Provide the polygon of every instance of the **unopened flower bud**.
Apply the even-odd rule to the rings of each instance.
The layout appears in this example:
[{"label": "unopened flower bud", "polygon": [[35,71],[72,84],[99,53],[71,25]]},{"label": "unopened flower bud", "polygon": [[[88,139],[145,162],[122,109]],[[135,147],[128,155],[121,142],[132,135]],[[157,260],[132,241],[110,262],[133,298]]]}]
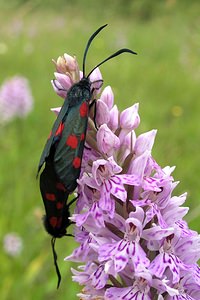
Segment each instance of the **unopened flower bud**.
[{"label": "unopened flower bud", "polygon": [[57,93],[57,95],[65,99],[67,94],[67,90],[63,89],[62,85],[56,80],[51,80],[51,83],[55,92]]},{"label": "unopened flower bud", "polygon": [[73,57],[65,53],[64,56],[62,56],[58,57],[57,61],[53,60],[52,60],[56,67],[57,72],[59,73],[66,74],[71,77],[73,83],[77,82],[79,79],[79,71],[78,64],[76,58],[77,57]]},{"label": "unopened flower bud", "polygon": [[106,124],[103,124],[99,129],[96,136],[97,140],[97,143],[99,150],[108,155],[111,156],[114,151],[119,148],[120,144],[120,141],[118,137],[110,130]]},{"label": "unopened flower bud", "polygon": [[53,60],[55,59],[52,60],[56,67],[57,72],[65,74],[66,73],[66,69],[65,60],[63,56],[59,56],[57,59],[57,61]]},{"label": "unopened flower bud", "polygon": [[73,83],[69,75],[68,74],[64,74],[56,72],[54,72],[54,75],[57,81],[59,82],[63,89],[67,91],[72,85]]},{"label": "unopened flower bud", "polygon": [[114,132],[115,132],[119,125],[119,112],[117,106],[118,105],[114,105],[110,111],[110,119],[108,123],[108,127]]},{"label": "unopened flower bud", "polygon": [[138,138],[137,138],[134,151],[135,151],[136,155],[140,155],[143,154],[146,150],[151,151],[152,148],[154,143],[155,138],[157,131],[158,130],[152,130],[138,136]]},{"label": "unopened flower bud", "polygon": [[100,99],[107,105],[109,109],[112,109],[114,101],[114,95],[112,90],[110,86],[106,86],[108,87],[105,87],[101,95]]},{"label": "unopened flower bud", "polygon": [[78,65],[77,62],[76,57],[73,57],[69,55],[66,53],[64,53],[64,56],[66,67],[69,73],[73,71],[76,71],[78,69]]},{"label": "unopened flower bud", "polygon": [[96,122],[99,126],[105,123],[106,124],[108,123],[110,119],[110,115],[109,110],[106,104],[100,99],[96,102],[97,107],[96,114]]},{"label": "unopened flower bud", "polygon": [[140,122],[140,118],[138,112],[138,110],[139,104],[137,103],[132,106],[128,108],[121,112],[120,117],[120,124],[121,128],[131,130],[137,128]]}]

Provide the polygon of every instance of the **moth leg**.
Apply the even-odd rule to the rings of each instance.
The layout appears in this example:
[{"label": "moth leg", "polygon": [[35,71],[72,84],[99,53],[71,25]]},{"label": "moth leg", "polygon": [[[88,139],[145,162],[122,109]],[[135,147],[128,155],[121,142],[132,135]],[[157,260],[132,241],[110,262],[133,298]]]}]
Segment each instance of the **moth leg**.
[{"label": "moth leg", "polygon": [[94,81],[93,80],[92,84],[100,82],[100,84],[98,88],[96,87],[97,88],[93,87],[92,87],[91,91],[92,95],[95,90],[99,90],[102,86],[103,84],[103,80],[101,79],[98,80]]},{"label": "moth leg", "polygon": [[74,235],[72,234],[65,234],[65,236],[74,237]]},{"label": "moth leg", "polygon": [[67,92],[67,90],[65,89],[63,89],[57,86],[55,82],[57,81],[55,79],[51,80],[53,81],[53,83],[55,86],[59,91],[63,91]]},{"label": "moth leg", "polygon": [[94,107],[93,116],[93,120],[96,130],[98,130],[98,128],[96,122],[96,111],[97,113],[96,99],[95,99],[90,103],[89,108],[90,110],[93,106]]},{"label": "moth leg", "polygon": [[67,207],[69,207],[78,199],[79,195],[78,196],[72,199],[67,205]]},{"label": "moth leg", "polygon": [[89,150],[90,150],[92,149],[84,145],[84,149],[85,148]]}]

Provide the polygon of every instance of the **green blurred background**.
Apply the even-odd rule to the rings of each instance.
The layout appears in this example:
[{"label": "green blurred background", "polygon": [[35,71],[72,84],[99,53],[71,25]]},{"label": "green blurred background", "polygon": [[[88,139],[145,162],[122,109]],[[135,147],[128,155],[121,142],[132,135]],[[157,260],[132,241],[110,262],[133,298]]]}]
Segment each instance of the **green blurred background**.
[{"label": "green blurred background", "polygon": [[[183,0],[153,1],[143,0],[139,1],[112,0],[92,1],[70,0],[6,1],[0,0],[0,84],[5,78],[18,74],[26,76],[30,81],[35,101],[34,109],[26,119],[13,121],[7,125],[0,127],[1,146],[0,159],[0,232],[1,242],[0,263],[0,300],[55,299],[75,299],[80,287],[70,281],[70,262],[63,262],[63,258],[71,253],[74,245],[71,238],[58,240],[56,246],[59,259],[59,264],[63,279],[60,289],[56,290],[56,276],[53,265],[50,244],[50,237],[45,233],[41,220],[43,213],[43,206],[39,191],[38,182],[35,177],[39,158],[52,123],[55,117],[48,109],[61,105],[62,101],[53,91],[50,81],[53,77],[54,67],[50,60],[57,57],[65,52],[76,55],[80,64],[87,39],[98,27],[106,23],[110,24],[94,42],[89,52],[87,63],[88,71],[98,62],[121,47],[128,47],[138,52],[138,56],[124,55],[104,65],[101,69],[105,85],[112,85],[117,105],[122,109],[136,102],[140,103],[141,124],[136,134],[156,128],[158,129],[153,155],[161,166],[177,166],[173,174],[175,179],[181,181],[174,193],[179,195],[187,190],[188,196],[186,204],[190,209],[187,219],[192,229],[199,231],[200,199],[199,173],[200,117],[200,2]],[[21,254],[16,257],[10,257],[3,249],[3,240],[5,233],[15,232],[22,238],[23,246]]]}]

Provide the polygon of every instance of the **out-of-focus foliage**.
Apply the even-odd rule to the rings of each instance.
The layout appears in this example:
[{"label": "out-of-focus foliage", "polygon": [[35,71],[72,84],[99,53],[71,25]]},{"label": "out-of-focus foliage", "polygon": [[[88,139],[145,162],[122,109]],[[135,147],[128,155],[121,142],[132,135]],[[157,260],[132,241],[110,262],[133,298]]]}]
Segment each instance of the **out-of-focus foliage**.
[{"label": "out-of-focus foliage", "polygon": [[[62,0],[54,1],[6,1],[0,0],[0,85],[7,78],[17,74],[29,78],[35,102],[33,111],[24,119],[17,119],[6,125],[0,127],[1,142],[0,147],[0,197],[1,201],[0,222],[1,251],[0,256],[0,296],[1,300],[54,299],[76,299],[75,295],[79,287],[71,281],[70,264],[62,261],[64,257],[70,254],[74,245],[70,237],[58,240],[56,246],[59,259],[59,264],[63,278],[60,290],[56,290],[56,278],[50,246],[50,238],[44,231],[41,220],[44,211],[37,181],[35,177],[39,158],[55,116],[50,112],[50,108],[62,105],[62,101],[53,91],[50,81],[53,77],[54,67],[50,60],[66,52],[76,55],[81,67],[83,53],[88,37],[99,26],[109,22],[109,25],[94,42],[88,54],[87,65],[88,72],[98,62],[121,47],[128,47],[138,52],[138,57],[124,55],[102,66],[101,70],[104,80],[104,86],[111,85],[115,94],[115,100],[121,109],[136,102],[140,103],[141,126],[137,134],[157,127],[158,131],[153,154],[161,165],[176,165],[175,179],[181,181],[176,190],[177,195],[189,191],[187,204],[191,207],[188,219],[191,228],[200,231],[199,218],[200,200],[199,177],[199,156],[200,134],[199,126],[200,104],[199,98],[200,92],[200,45],[199,34],[200,30],[199,1],[177,1],[173,0],[159,1],[125,1],[121,0],[111,1],[83,1],[79,0],[67,1]],[[21,238],[22,246],[18,254],[12,257],[3,246],[4,238],[9,232]]]}]

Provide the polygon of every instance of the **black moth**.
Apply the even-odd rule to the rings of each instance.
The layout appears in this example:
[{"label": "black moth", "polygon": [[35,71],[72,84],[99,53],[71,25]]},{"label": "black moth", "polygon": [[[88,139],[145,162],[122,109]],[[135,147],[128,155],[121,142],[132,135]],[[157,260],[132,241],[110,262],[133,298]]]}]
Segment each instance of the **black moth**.
[{"label": "black moth", "polygon": [[91,43],[96,36],[107,24],[97,29],[88,40],[83,57],[83,78],[72,86],[67,93],[64,103],[54,124],[50,136],[47,141],[41,156],[38,168],[38,174],[44,163],[46,164],[40,176],[40,189],[44,204],[46,214],[44,217],[44,225],[46,230],[52,237],[51,243],[53,252],[54,262],[58,278],[57,289],[60,285],[61,277],[57,263],[57,257],[55,249],[55,242],[56,238],[60,238],[67,235],[66,229],[71,223],[69,219],[70,214],[69,209],[71,203],[67,203],[68,195],[74,191],[77,186],[77,179],[79,178],[81,167],[81,162],[84,148],[88,119],[88,115],[92,97],[94,91],[91,87],[91,83],[89,77],[94,70],[105,62],[125,52],[137,54],[131,50],[124,48],[119,50],[95,66],[86,77],[85,70],[85,65],[87,53]]}]

